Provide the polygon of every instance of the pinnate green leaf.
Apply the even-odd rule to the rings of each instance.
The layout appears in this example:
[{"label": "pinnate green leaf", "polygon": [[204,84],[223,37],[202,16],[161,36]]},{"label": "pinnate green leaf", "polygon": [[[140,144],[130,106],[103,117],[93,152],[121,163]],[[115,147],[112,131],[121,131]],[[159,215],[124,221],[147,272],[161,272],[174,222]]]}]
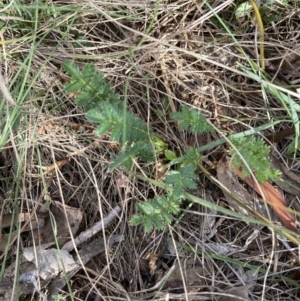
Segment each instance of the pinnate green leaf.
[{"label": "pinnate green leaf", "polygon": [[75,102],[77,105],[82,107],[83,106],[87,105],[92,98],[93,98],[93,94],[89,91],[82,91],[76,98]]},{"label": "pinnate green leaf", "polygon": [[130,170],[132,167],[133,163],[133,159],[138,158],[140,158],[144,160],[149,162],[154,160],[155,156],[152,146],[152,145],[146,143],[142,141],[139,142],[126,145],[121,153],[117,155],[114,161],[110,166],[110,169],[113,170],[117,168],[122,165],[126,170]]},{"label": "pinnate green leaf", "polygon": [[109,120],[108,122],[102,124],[101,126],[97,127],[96,132],[97,135],[100,136],[104,135],[105,134],[109,131],[112,126],[112,124]]},{"label": "pinnate green leaf", "polygon": [[243,137],[238,139],[232,139],[231,142],[235,146],[230,148],[230,153],[232,157],[232,163],[235,168],[241,168],[242,174],[242,178],[245,178],[249,176],[251,171],[254,173],[259,183],[265,183],[268,179],[273,180],[278,179],[280,172],[276,170],[271,170],[270,165],[270,160],[269,156],[270,150],[269,146],[265,144],[264,140],[262,138],[248,137],[247,138]]},{"label": "pinnate green leaf", "polygon": [[183,165],[185,165],[198,166],[198,165],[201,160],[201,156],[196,148],[192,147],[190,147],[186,154],[181,157],[183,157],[182,164]]},{"label": "pinnate green leaf", "polygon": [[81,74],[79,68],[74,63],[70,62],[65,62],[64,64],[64,68],[70,76],[74,79],[80,79]]},{"label": "pinnate green leaf", "polygon": [[195,173],[196,167],[192,165],[185,165],[187,166],[182,165],[178,170],[173,170],[169,172],[168,173],[165,180],[165,183],[173,186],[173,192],[172,192],[175,197],[180,198],[182,195],[185,189],[195,189],[197,186],[195,182],[196,178],[197,180],[197,176]]},{"label": "pinnate green leaf", "polygon": [[[101,123],[105,121],[104,115],[103,117],[102,111],[101,113],[99,110],[92,109],[94,110],[89,110],[86,114],[87,119],[94,122]],[[110,121],[110,118],[107,118],[106,120],[109,119]]]},{"label": "pinnate green leaf", "polygon": [[173,214],[177,214],[179,211],[179,205],[182,199],[178,198],[175,198],[172,193],[168,193],[164,196],[155,198],[147,201],[143,203],[138,203],[137,207],[139,211],[139,214],[134,215],[131,220],[131,224],[135,225],[142,224],[144,225],[145,231],[146,233],[150,232],[153,228],[158,229],[162,229],[167,224],[171,223],[173,219]]},{"label": "pinnate green leaf", "polygon": [[65,89],[68,92],[76,92],[83,89],[84,88],[86,84],[82,81],[71,81],[70,83],[66,84]]},{"label": "pinnate green leaf", "polygon": [[[82,73],[82,77],[86,79],[86,78],[91,77],[93,77],[95,73],[95,68],[94,64],[87,64],[84,69]],[[101,73],[97,73],[100,74],[102,77],[103,79],[103,75]]]},{"label": "pinnate green leaf", "polygon": [[199,134],[213,131],[214,130],[212,126],[208,123],[204,116],[198,113],[198,111],[194,109],[190,109],[186,106],[183,106],[181,112],[176,112],[171,115],[173,119],[179,121],[179,129],[182,130],[188,130],[192,133],[195,134]]}]

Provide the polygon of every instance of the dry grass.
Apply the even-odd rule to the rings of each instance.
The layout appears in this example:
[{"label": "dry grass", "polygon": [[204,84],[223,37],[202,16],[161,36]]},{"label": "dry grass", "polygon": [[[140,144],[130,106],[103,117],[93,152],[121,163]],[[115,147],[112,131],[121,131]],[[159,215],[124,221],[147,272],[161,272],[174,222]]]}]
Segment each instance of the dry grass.
[{"label": "dry grass", "polygon": [[[121,216],[98,235],[108,237],[113,234],[123,234],[126,240],[96,257],[71,279],[74,300],[188,300],[217,300],[219,293],[229,293],[226,289],[250,284],[248,300],[298,300],[299,272],[298,249],[265,227],[252,225],[240,219],[229,218],[198,205],[185,202],[182,207],[182,215],[178,222],[148,236],[143,235],[142,228],[130,226],[129,220],[136,211],[136,202],[147,200],[160,193],[159,189],[133,176],[125,176],[125,187],[119,187],[121,171],[110,172],[108,168],[119,148],[107,141],[106,137],[95,137],[94,125],[87,122],[82,110],[75,105],[72,96],[65,93],[62,82],[66,79],[61,65],[67,61],[73,61],[81,67],[92,61],[98,70],[106,75],[116,92],[127,99],[129,108],[159,133],[160,137],[169,143],[170,150],[184,152],[189,145],[204,146],[218,136],[192,136],[184,133],[179,135],[169,117],[171,112],[178,111],[183,104],[196,108],[217,127],[227,133],[235,133],[264,124],[269,121],[288,118],[286,111],[278,99],[268,92],[262,93],[260,84],[250,78],[237,67],[236,61],[248,66],[245,54],[238,51],[237,46],[204,3],[184,0],[170,1],[91,1],[81,2],[53,1],[43,8],[35,19],[35,4],[29,2],[27,7],[15,4],[3,11],[13,20],[6,20],[1,36],[2,41],[11,41],[1,47],[2,71],[13,98],[22,102],[22,112],[18,129],[11,132],[8,140],[1,151],[1,194],[2,214],[17,208],[24,212],[30,211],[46,186],[48,193],[51,197],[81,210],[85,216],[79,230],[85,230],[110,212],[114,206],[126,200]],[[284,73],[292,84],[299,84],[299,12],[296,1],[287,5],[277,2],[270,13],[278,16],[278,21],[265,23],[265,43],[266,57]],[[249,17],[239,23],[234,16],[234,1],[210,1],[222,19],[226,21],[240,46],[255,52],[254,46],[257,41],[257,28]],[[197,194],[228,209],[228,204],[219,188],[200,173]],[[171,290],[159,281],[176,261],[183,268],[174,281],[176,286],[183,286],[182,294],[167,295]],[[56,177],[47,185],[48,174],[42,176],[43,168],[71,155],[71,160],[60,169]],[[292,137],[286,137],[276,145],[276,150],[291,167],[300,168],[296,161],[290,164],[291,158],[285,155]],[[148,264],[144,262],[146,254],[159,254],[156,272],[151,276]],[[220,147],[207,154],[205,160],[212,165],[224,154],[224,148]],[[5,262],[1,256],[3,269],[16,260],[16,245],[8,251]],[[21,234],[20,246],[31,246],[30,231]],[[187,261],[199,278],[190,280],[185,273]],[[288,124],[282,123],[261,134],[268,135],[285,128]],[[299,208],[297,196],[285,195],[294,208]],[[248,239],[259,228],[259,232],[247,248],[242,249]],[[67,288],[60,294],[68,301],[71,297]],[[271,82],[281,88],[286,84],[272,78]],[[35,41],[32,37],[35,20],[38,20]],[[141,173],[138,163],[133,173]],[[212,228],[217,231],[208,240]],[[128,85],[127,95],[124,95],[124,85]],[[199,288],[195,293],[190,287]],[[209,172],[216,174],[213,168]],[[248,282],[251,273],[252,280]]]}]

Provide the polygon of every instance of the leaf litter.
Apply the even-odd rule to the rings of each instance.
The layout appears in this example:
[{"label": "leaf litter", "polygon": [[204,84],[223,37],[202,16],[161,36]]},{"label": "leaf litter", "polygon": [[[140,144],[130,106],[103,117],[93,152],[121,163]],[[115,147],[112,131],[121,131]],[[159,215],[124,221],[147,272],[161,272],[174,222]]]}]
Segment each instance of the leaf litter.
[{"label": "leaf litter", "polygon": [[[95,243],[91,243],[94,247],[91,248],[88,244],[85,248],[84,255],[76,263],[73,257],[69,252],[73,250],[74,247],[86,242],[90,237],[98,233],[102,228],[103,224],[102,220],[93,226],[93,228],[81,233],[78,239],[72,240],[64,244],[61,250],[52,248],[50,249],[44,249],[55,243],[55,241],[49,242],[43,245],[26,248],[23,250],[22,254],[25,259],[26,260],[22,263],[31,262],[35,265],[26,265],[27,269],[23,271],[17,281],[23,282],[27,284],[31,283],[44,301],[48,298],[43,294],[42,294],[37,282],[39,277],[48,283],[52,279],[58,277],[62,273],[67,275],[74,270],[79,270],[81,262],[87,262],[99,253],[105,251],[105,244],[103,244],[103,240],[96,240],[102,247],[98,246],[95,253]],[[117,217],[118,211],[116,209],[105,219],[104,224],[106,226],[110,222]],[[122,235],[113,235],[109,240],[108,245],[111,245],[116,242],[120,242],[124,239]],[[13,288],[10,291],[7,286],[2,292],[7,298],[14,295]],[[14,269],[15,263],[13,267],[9,267],[6,272],[5,278],[11,279],[12,275],[9,275],[9,271]],[[60,235],[65,236],[69,233],[66,228],[64,233],[60,232]],[[65,210],[74,211],[72,207],[66,206]],[[62,287],[67,283],[63,280],[59,280],[60,283],[64,283]],[[52,298],[52,294],[49,295],[50,301]],[[80,222],[75,225],[78,227]],[[51,238],[52,234],[53,233],[49,233]],[[1,285],[0,287],[0,293],[1,291]],[[20,292],[22,293],[22,288]]]},{"label": "leaf litter", "polygon": [[[68,153],[73,159],[65,165],[48,188],[50,193],[72,208],[79,209],[83,214],[83,220],[78,231],[84,231],[109,214],[120,200],[117,188],[116,173],[110,173],[106,167],[111,161],[112,152],[117,151],[118,145],[113,151],[104,137],[94,137],[94,124],[86,122],[81,110],[75,108],[72,99],[64,96],[60,85],[48,85],[41,77],[35,83],[36,70],[41,70],[43,76],[54,78],[61,72],[59,68],[67,59],[84,58],[90,53],[97,69],[106,73],[116,89],[123,95],[124,74],[128,75],[128,104],[164,137],[175,152],[186,148],[185,133],[176,134],[166,115],[156,116],[153,111],[167,111],[161,100],[166,99],[174,112],[184,103],[197,108],[218,127],[237,134],[255,123],[261,123],[270,113],[272,118],[282,118],[282,112],[275,97],[269,94],[267,108],[258,92],[262,86],[241,75],[235,74],[237,60],[246,62],[216,19],[213,12],[207,9],[204,2],[199,4],[189,1],[170,1],[157,4],[154,16],[152,3],[122,3],[122,9],[129,8],[125,18],[117,11],[119,18],[115,20],[109,19],[105,12],[108,6],[113,11],[117,2],[100,3],[90,2],[83,13],[78,12],[78,20],[83,26],[74,21],[75,27],[70,36],[66,33],[65,46],[53,49],[51,44],[37,46],[33,57],[34,65],[28,79],[36,89],[46,95],[41,106],[28,108],[32,128],[39,127],[38,135],[26,129],[26,145],[20,144],[25,150],[26,160],[36,166],[40,165],[39,156],[45,167],[64,159]],[[168,296],[168,290],[162,291],[162,283],[154,279],[158,272],[162,272],[164,282],[175,269],[178,258],[196,258],[190,265],[197,273],[177,274],[180,278],[190,275],[204,282],[204,287],[196,285],[196,297],[208,300],[214,299],[210,293],[218,291],[253,300],[292,300],[298,298],[297,285],[289,283],[288,270],[298,269],[297,248],[279,238],[273,239],[266,228],[258,226],[259,234],[243,251],[249,237],[256,230],[242,220],[233,219],[195,204],[183,206],[182,212],[173,228],[164,229],[168,235],[168,241],[175,241],[172,252],[167,249],[156,257],[146,272],[140,271],[139,262],[143,256],[134,240],[137,230],[127,222],[135,211],[135,203],[159,194],[159,190],[135,178],[130,178],[123,188],[126,200],[130,200],[121,211],[122,218],[116,220],[88,243],[82,244],[78,251],[71,251],[76,263],[83,266],[70,272],[75,296],[79,301],[91,298],[134,300],[157,299],[157,292],[163,292]],[[290,80],[296,80],[296,64],[291,68],[286,60],[290,54],[297,52],[298,32],[285,30],[289,23],[285,15],[267,29],[269,37],[267,59],[286,69]],[[224,254],[244,265],[253,264],[257,269],[271,266],[275,273],[260,273],[253,290],[243,283],[244,279],[236,264],[214,258],[205,246],[216,247],[214,254]],[[245,214],[247,210],[242,210],[228,197],[199,174],[201,190],[197,192],[208,200],[211,193],[215,196],[213,202]],[[1,174],[4,179],[11,175],[15,181],[15,174],[11,169],[16,166],[18,156],[13,151],[21,142],[16,134],[14,144],[8,143],[0,153],[6,158]],[[23,177],[18,184],[22,189],[22,205],[31,200],[43,189],[42,180]],[[239,42],[245,48],[251,48],[256,54],[254,27],[251,20],[246,19],[243,25],[248,31]],[[234,185],[224,181],[225,186],[246,200],[253,200],[252,194],[246,194],[245,186],[231,170],[228,176],[235,179]],[[48,287],[50,296],[60,293],[69,298],[63,275],[58,275]],[[7,45],[5,57],[13,55],[14,60],[5,62],[8,79],[19,66],[14,64],[17,53],[10,52],[16,48]],[[53,27],[49,41],[58,41],[57,34],[62,29],[54,27],[64,23],[47,17],[46,23],[41,19],[40,24]],[[74,41],[74,32],[81,31],[94,47],[81,49]],[[232,1],[227,1],[214,7],[222,16],[233,16]],[[5,204],[12,198],[10,181],[2,181],[1,192]],[[206,162],[217,162],[224,150],[219,148],[206,155]],[[84,257],[88,247],[103,254],[93,255],[90,271]],[[12,295],[2,295],[3,286],[10,287],[14,279],[14,269],[7,282],[0,283],[1,295],[6,297],[2,300],[9,300]],[[116,242],[113,249],[107,238],[116,233],[124,236],[122,243]],[[19,294],[33,294],[33,286],[20,284]],[[30,236],[29,232],[18,234],[25,246],[30,245]],[[16,243],[9,254],[9,261],[2,264],[6,267],[15,259]],[[285,138],[275,146],[284,155],[285,143],[290,142]],[[69,240],[73,233],[62,231],[57,227],[57,234]],[[27,53],[32,46],[19,44],[22,55]],[[89,279],[77,290],[75,284],[87,275]],[[129,60],[121,58],[129,47],[133,50]],[[264,204],[251,203],[263,215]],[[262,134],[268,135],[282,129],[276,126]],[[44,240],[48,233],[38,236],[37,229],[36,239]],[[297,15],[292,13],[287,18],[294,22]],[[146,27],[148,36],[140,36]],[[212,137],[208,136],[202,139],[208,143]],[[89,7],[93,7],[93,13],[85,12]],[[47,287],[46,283],[42,279],[40,287]],[[141,41],[145,41],[140,48],[135,46]],[[93,25],[85,32],[85,24]],[[157,244],[156,238],[146,242]],[[185,271],[192,271],[183,264]],[[153,17],[153,28],[149,21]],[[191,301],[193,296],[187,292]],[[130,73],[134,68],[139,71]],[[95,14],[99,10],[104,14]],[[44,59],[49,57],[49,64]],[[23,209],[30,211],[30,206]],[[36,150],[37,144],[41,153]],[[300,201],[293,199],[294,204]]]}]

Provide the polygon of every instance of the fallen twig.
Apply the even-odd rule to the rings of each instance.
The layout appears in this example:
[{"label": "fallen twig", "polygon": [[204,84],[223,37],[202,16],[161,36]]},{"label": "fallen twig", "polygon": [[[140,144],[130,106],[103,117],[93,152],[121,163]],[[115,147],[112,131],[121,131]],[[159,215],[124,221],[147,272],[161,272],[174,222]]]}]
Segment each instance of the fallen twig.
[{"label": "fallen twig", "polygon": [[75,245],[78,246],[83,243],[96,234],[103,228],[104,228],[112,221],[116,218],[121,210],[120,206],[118,204],[104,219],[98,222],[93,226],[87,230],[80,233],[75,239],[68,242],[62,247],[62,250],[66,250],[70,252],[74,249]]}]

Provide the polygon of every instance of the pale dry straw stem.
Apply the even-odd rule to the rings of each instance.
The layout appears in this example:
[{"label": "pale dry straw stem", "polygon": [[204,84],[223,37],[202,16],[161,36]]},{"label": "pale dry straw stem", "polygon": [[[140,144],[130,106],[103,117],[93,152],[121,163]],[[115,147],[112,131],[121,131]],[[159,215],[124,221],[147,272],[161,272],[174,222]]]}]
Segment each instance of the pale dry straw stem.
[{"label": "pale dry straw stem", "polygon": [[[148,35],[138,31],[123,24],[118,22],[98,7],[91,3],[92,8],[93,8],[100,12],[109,20],[116,23],[121,27],[139,36],[139,35],[146,38],[151,41],[155,43],[152,45],[148,45],[148,47],[157,47],[157,45],[162,45],[170,48],[165,52],[177,50],[179,53],[183,53],[195,58],[195,59],[204,61],[211,64],[224,69],[225,70],[233,72],[233,74],[240,75],[254,80],[265,86],[269,86],[294,97],[300,100],[300,95],[287,89],[262,79],[257,76],[253,76],[246,73],[235,68],[220,63],[215,60],[211,59],[204,55],[200,55],[194,52],[189,51],[183,48],[178,47],[170,44],[162,39],[161,40]],[[182,31],[176,33],[177,36],[181,32],[183,33],[187,29],[183,29]],[[168,39],[172,37],[174,35],[169,35]]]},{"label": "pale dry straw stem", "polygon": [[[176,259],[177,258],[180,271],[181,277],[182,277],[182,281],[184,289],[184,292],[186,300],[189,300],[188,293],[188,292],[184,275],[185,274],[183,270],[182,266],[180,262],[180,259],[179,254],[177,248],[175,248],[176,255]],[[175,239],[173,235],[173,232],[170,226],[169,228],[169,232],[171,236],[172,242],[175,247],[176,243]]]},{"label": "pale dry straw stem", "polygon": [[3,77],[0,71],[0,89],[4,97],[9,103],[10,105],[15,106],[17,105],[13,98],[12,97],[5,84],[4,78]]},{"label": "pale dry straw stem", "polygon": [[11,0],[11,2],[6,6],[2,9],[0,11],[1,13],[6,11],[13,5],[14,1],[15,0]]},{"label": "pale dry straw stem", "polygon": [[85,151],[91,148],[95,147],[95,146],[92,142],[91,144],[79,150],[74,151],[68,154],[68,157],[72,157],[77,155],[85,153]]},{"label": "pale dry straw stem", "polygon": [[[205,22],[205,21],[210,19],[213,16],[224,9],[231,4],[235,0],[228,0],[226,1],[215,8],[214,11],[210,11],[205,14],[197,20],[191,23],[185,30],[191,30],[197,26],[198,25]],[[198,8],[199,7],[198,4],[196,4]],[[201,10],[201,7],[200,8]]]},{"label": "pale dry straw stem", "polygon": [[0,16],[0,20],[7,21],[11,20],[15,21],[19,21],[24,22],[24,19],[19,17],[7,16]]},{"label": "pale dry straw stem", "polygon": [[275,251],[275,243],[276,239],[275,232],[272,228],[273,227],[269,227],[270,231],[271,231],[272,239],[272,245],[270,257],[269,263],[267,267],[266,274],[264,276],[263,288],[262,293],[261,300],[263,301],[265,300],[264,297],[266,293],[266,289],[268,288],[267,283],[268,278],[270,269],[271,269],[272,263],[272,258],[274,257]]},{"label": "pale dry straw stem", "polygon": [[[68,247],[72,250],[75,248],[76,253],[78,257],[78,260],[83,269],[86,274],[86,275],[89,280],[91,284],[92,282],[92,281],[90,277],[85,268],[85,266],[80,256],[79,257],[79,252],[76,246],[78,245],[74,244],[73,246],[74,238],[72,232],[71,226],[67,218],[67,224],[69,232],[70,236],[71,234],[71,239],[70,243],[72,243],[72,248],[69,243]],[[60,194],[62,204],[66,204],[60,179],[60,177],[58,176],[58,180],[57,183]],[[54,162],[55,162],[55,159],[54,148],[52,144],[52,142],[50,139],[51,153],[52,157]],[[55,167],[55,172],[57,175],[62,175],[58,167],[56,165]],[[65,206],[63,206],[65,216],[67,217],[68,216],[67,211]],[[63,246],[64,250],[68,250],[67,248]]]},{"label": "pale dry straw stem", "polygon": [[[7,58],[7,53],[5,45],[5,41],[4,32],[2,31],[0,31],[0,35],[2,43],[3,58],[4,70],[4,74],[7,74],[8,67]],[[1,76],[1,71],[0,74]]]},{"label": "pale dry straw stem", "polygon": [[[24,227],[20,227],[20,233],[26,228],[29,223],[31,223],[31,219],[37,210],[37,209],[40,204],[43,197],[44,196],[47,189],[51,183],[54,177],[55,173],[54,171],[53,173],[48,180],[45,188],[41,193],[38,200],[33,208],[28,221],[27,220],[23,226]],[[12,245],[15,241],[17,239],[17,252],[16,262],[20,262],[19,261],[18,257],[20,256],[20,235],[17,235],[17,237],[14,237],[11,242],[10,244]],[[13,291],[15,291],[18,281],[17,277],[15,277],[13,284],[12,292]],[[15,270],[15,275],[18,275],[18,266],[16,263]],[[13,301],[14,297],[14,294],[12,294],[11,297],[11,301]],[[14,141],[12,138],[12,140],[14,146]],[[0,258],[1,258],[5,255],[3,254]]]},{"label": "pale dry straw stem", "polygon": [[167,91],[167,95],[170,106],[173,113],[176,112],[176,108],[173,100],[171,96],[172,94],[172,93],[169,82],[168,77],[167,70],[165,62],[165,59],[164,52],[161,45],[159,46],[160,54],[160,62],[163,75],[165,86]]},{"label": "pale dry straw stem", "polygon": [[[110,211],[108,215],[104,216],[102,202],[105,198],[104,197],[100,197],[101,192],[99,190],[96,183],[97,183],[97,178],[95,173],[93,171],[92,176],[93,180],[96,185],[97,189],[98,210],[100,214],[101,220],[92,227],[94,232],[94,230],[95,230],[99,232],[102,230],[102,234],[104,239],[105,248],[105,252],[106,258],[108,263],[110,262],[109,257],[109,249],[107,245],[106,244],[106,234],[104,230],[107,225],[116,218],[119,217],[120,219],[119,214],[121,213],[122,209],[119,205],[117,205],[112,209]],[[112,278],[110,267],[110,264],[108,264],[108,271],[109,275],[110,273],[110,278]],[[92,171],[92,167],[91,165],[91,169]]]},{"label": "pale dry straw stem", "polygon": [[[97,176],[93,170],[93,168],[89,161],[88,163],[92,172],[87,175],[93,184],[93,186],[97,188],[98,210],[101,216],[101,220],[95,224],[90,228],[88,230],[84,231],[78,236],[70,241],[63,246],[63,249],[70,251],[72,250],[88,239],[102,230],[112,221],[116,218],[119,217],[119,213],[121,212],[121,208],[118,204],[115,208],[110,208],[108,215],[104,216],[102,208],[103,208],[103,201],[105,198],[99,188],[97,184]],[[106,244],[106,238],[105,240],[106,233],[103,231],[104,242],[106,255],[107,260],[109,260],[109,252],[108,254],[109,249]],[[83,150],[86,150],[94,145],[92,143]],[[82,151],[77,151],[79,152],[74,152],[69,155],[76,155]],[[84,204],[88,201],[83,199],[79,201],[83,203]],[[110,273],[109,269],[108,270]]]}]

